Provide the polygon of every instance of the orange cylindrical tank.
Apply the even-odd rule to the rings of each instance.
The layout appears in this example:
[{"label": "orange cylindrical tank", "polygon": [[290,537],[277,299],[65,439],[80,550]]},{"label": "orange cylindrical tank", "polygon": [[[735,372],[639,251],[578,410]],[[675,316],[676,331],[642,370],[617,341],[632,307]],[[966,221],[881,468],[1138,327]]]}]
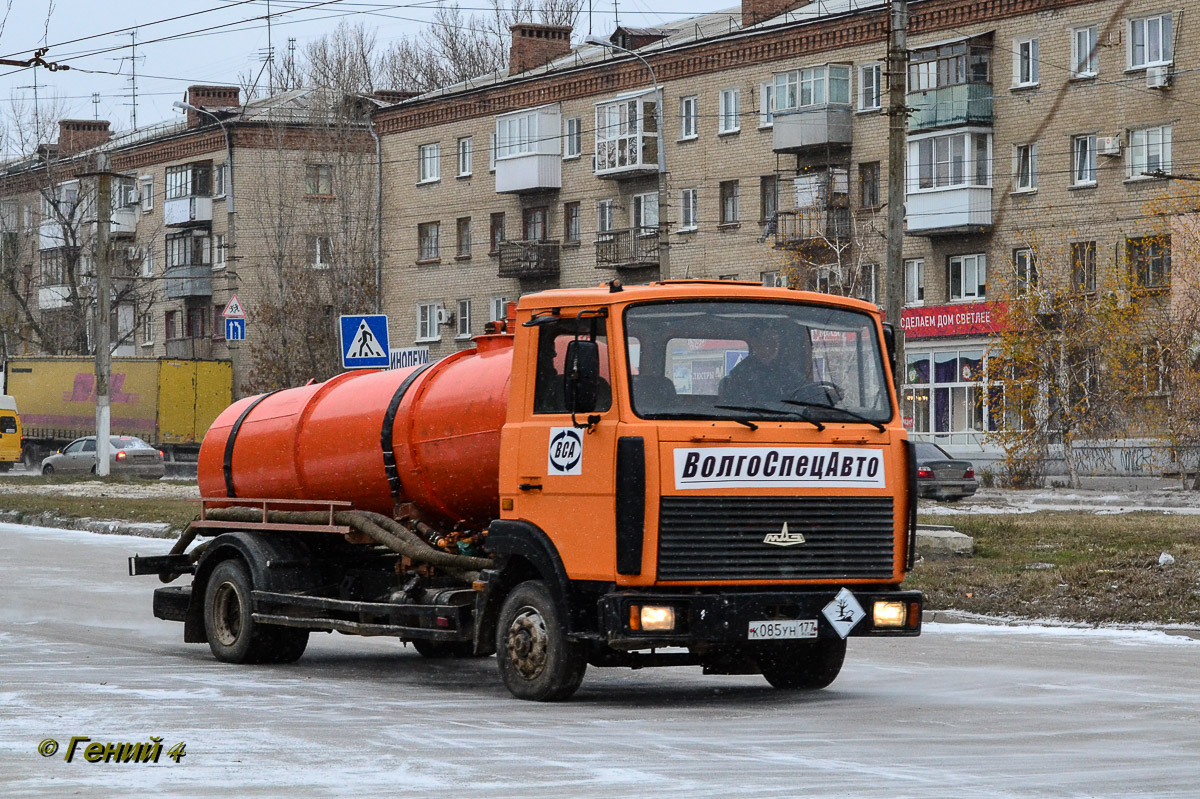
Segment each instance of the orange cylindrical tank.
[{"label": "orange cylindrical tank", "polygon": [[[414,503],[427,520],[483,526],[498,515],[498,478],[501,430],[506,414],[512,365],[512,335],[500,334],[476,338],[477,347],[435,362],[413,377],[420,367],[389,371],[362,370],[343,373],[325,382],[238,400],[219,415],[206,434],[199,454],[198,477],[202,497],[340,500],[353,502],[356,508],[392,515],[396,501]],[[399,497],[394,497],[385,465],[385,434],[400,482]],[[411,376],[390,425],[390,435],[384,433],[385,418],[399,388]],[[233,428],[241,417],[241,422],[229,447]]]}]

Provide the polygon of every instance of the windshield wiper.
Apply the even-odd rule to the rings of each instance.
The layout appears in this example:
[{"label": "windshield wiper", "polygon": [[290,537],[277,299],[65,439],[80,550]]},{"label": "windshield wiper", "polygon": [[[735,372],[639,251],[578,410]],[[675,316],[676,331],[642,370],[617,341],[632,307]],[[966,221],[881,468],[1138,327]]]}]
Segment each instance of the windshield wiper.
[{"label": "windshield wiper", "polygon": [[752,406],[730,405],[721,404],[712,406],[721,409],[745,411],[755,413],[760,413],[789,416],[812,424],[816,427],[818,431],[822,431],[826,428],[822,423],[814,419],[808,418],[807,415],[791,411]]},{"label": "windshield wiper", "polygon": [[886,428],[884,424],[853,411],[826,404],[810,402],[799,400],[784,399],[779,402],[790,405],[808,408],[817,408],[830,410],[844,414],[857,421],[860,421],[872,425],[881,432],[885,432]]},{"label": "windshield wiper", "polygon": [[744,425],[748,427],[752,430],[757,430],[758,426],[753,422],[745,418],[718,414],[705,414],[670,412],[665,413],[654,413],[648,415],[644,418],[678,420],[710,420],[733,421]]}]

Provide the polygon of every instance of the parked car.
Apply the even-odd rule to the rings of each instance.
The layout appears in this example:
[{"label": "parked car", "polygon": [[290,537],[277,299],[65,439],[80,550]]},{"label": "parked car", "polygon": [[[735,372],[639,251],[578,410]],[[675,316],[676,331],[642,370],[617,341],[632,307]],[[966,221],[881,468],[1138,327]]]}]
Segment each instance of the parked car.
[{"label": "parked car", "polygon": [[972,462],[955,458],[935,444],[924,442],[915,442],[915,451],[917,462],[917,477],[918,493],[920,497],[929,497],[939,500],[954,501],[975,494],[978,486]]},{"label": "parked car", "polygon": [[[130,475],[149,478],[162,478],[165,473],[163,453],[139,438],[131,436],[110,436],[110,475]],[[45,458],[40,466],[42,475],[63,474],[86,474],[96,472],[96,436],[87,436],[76,439],[58,452]]]}]

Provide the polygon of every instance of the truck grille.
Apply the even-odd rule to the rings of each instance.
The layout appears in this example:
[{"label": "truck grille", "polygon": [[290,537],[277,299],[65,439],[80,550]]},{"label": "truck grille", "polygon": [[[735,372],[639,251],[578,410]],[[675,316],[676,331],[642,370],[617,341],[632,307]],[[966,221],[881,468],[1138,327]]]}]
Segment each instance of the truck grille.
[{"label": "truck grille", "polygon": [[[894,570],[892,498],[764,497],[662,497],[660,509],[657,579],[662,580],[757,580],[889,578]],[[763,543],[768,534],[779,534],[786,521],[789,534],[801,533],[806,542],[788,547]]]}]

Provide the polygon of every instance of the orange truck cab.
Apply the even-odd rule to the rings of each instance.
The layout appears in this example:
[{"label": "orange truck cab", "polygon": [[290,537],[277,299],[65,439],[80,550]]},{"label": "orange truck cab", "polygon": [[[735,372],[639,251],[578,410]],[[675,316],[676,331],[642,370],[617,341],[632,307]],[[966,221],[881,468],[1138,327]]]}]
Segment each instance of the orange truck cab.
[{"label": "orange truck cab", "polygon": [[[155,615],[186,622],[185,641],[205,641],[223,661],[296,659],[310,630],[396,635],[430,657],[496,654],[501,678],[515,697],[537,700],[567,699],[579,686],[588,666],[699,666],[711,674],[759,673],[779,689],[821,689],[837,678],[850,637],[919,635],[923,596],[901,586],[915,556],[915,461],[897,410],[889,333],[874,305],[851,299],[727,281],[665,281],[649,285],[548,291],[524,296],[507,322],[477,340],[477,348],[422,367],[388,373],[353,371],[325,383],[237,402],[215,422],[200,453],[200,481],[207,511],[190,533],[216,537],[202,552],[132,559],[131,573],[194,574],[193,585],[156,591]],[[393,548],[361,590],[350,589],[366,561],[355,545]],[[438,558],[403,548],[370,525],[414,533]],[[348,442],[340,459],[319,444],[325,422]],[[291,531],[305,519],[322,522],[319,534]],[[297,452],[284,468],[263,452]],[[289,564],[286,574],[271,572],[270,559]],[[338,488],[338,468],[355,482]],[[366,510],[341,511],[340,498]],[[330,546],[331,531],[347,543]]]}]

